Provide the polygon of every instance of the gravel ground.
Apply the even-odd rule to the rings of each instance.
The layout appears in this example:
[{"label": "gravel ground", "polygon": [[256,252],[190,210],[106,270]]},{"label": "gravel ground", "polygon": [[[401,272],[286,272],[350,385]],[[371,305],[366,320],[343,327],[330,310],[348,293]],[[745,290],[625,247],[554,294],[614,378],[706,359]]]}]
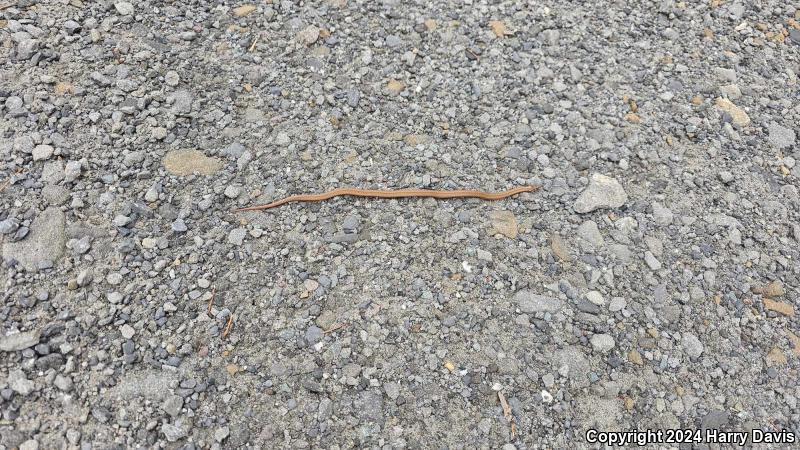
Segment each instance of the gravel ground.
[{"label": "gravel ground", "polygon": [[[800,286],[799,105],[800,5],[797,1],[462,1],[336,0],[304,2],[0,0],[0,283],[0,449],[181,448],[588,448],[585,430],[667,429],[800,430],[800,319],[795,314]],[[543,189],[501,201],[341,198],[260,212],[232,213],[238,207],[341,187],[503,190],[538,183]]]}]

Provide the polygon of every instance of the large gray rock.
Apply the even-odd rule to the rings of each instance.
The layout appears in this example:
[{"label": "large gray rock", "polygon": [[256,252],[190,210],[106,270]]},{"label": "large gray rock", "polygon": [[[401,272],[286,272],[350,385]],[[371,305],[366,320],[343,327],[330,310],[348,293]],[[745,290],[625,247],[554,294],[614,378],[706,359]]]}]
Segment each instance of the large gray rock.
[{"label": "large gray rock", "polygon": [[30,331],[11,334],[0,337],[0,351],[10,352],[19,351],[29,348],[39,343],[41,333],[38,331]]},{"label": "large gray rock", "polygon": [[593,174],[590,179],[589,185],[580,195],[573,205],[573,209],[579,213],[586,213],[603,208],[615,208],[623,206],[627,200],[627,195],[620,183],[616,179],[600,174]]},{"label": "large gray rock", "polygon": [[54,207],[50,207],[36,217],[31,226],[30,234],[23,240],[4,244],[2,253],[5,260],[16,259],[26,270],[33,271],[42,263],[49,262],[54,263],[64,255],[66,239],[65,230],[65,217],[62,211]]},{"label": "large gray rock", "polygon": [[563,307],[563,302],[559,299],[542,295],[536,294],[528,290],[521,290],[515,294],[514,301],[523,312],[527,313],[548,312],[553,313],[558,311]]},{"label": "large gray rock", "polygon": [[795,144],[796,136],[795,131],[789,128],[784,127],[777,123],[773,122],[768,125],[769,141],[774,147],[779,148],[790,147]]}]

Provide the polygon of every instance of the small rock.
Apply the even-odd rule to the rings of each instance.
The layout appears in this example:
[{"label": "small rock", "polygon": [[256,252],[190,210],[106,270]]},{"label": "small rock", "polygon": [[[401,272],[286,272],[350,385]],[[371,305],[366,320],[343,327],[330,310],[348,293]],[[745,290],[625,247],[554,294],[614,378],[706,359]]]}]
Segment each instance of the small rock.
[{"label": "small rock", "polygon": [[183,219],[179,218],[172,222],[171,228],[174,232],[178,233],[182,233],[187,231],[188,229]]},{"label": "small rock", "polygon": [[113,5],[119,14],[125,16],[129,16],[134,14],[134,8],[132,4],[128,2],[118,2]]},{"label": "small rock", "polygon": [[720,97],[716,101],[717,107],[730,115],[734,124],[740,127],[745,127],[750,123],[750,119],[746,112],[734,104],[730,100]]},{"label": "small rock", "polygon": [[690,357],[695,358],[699,357],[704,351],[704,347],[696,335],[687,332],[683,334],[682,341],[682,345],[685,351]]},{"label": "small rock", "polygon": [[547,312],[554,313],[560,310],[564,304],[560,299],[537,294],[527,290],[521,290],[515,294],[514,301],[522,312],[528,313]]},{"label": "small rock", "polygon": [[791,147],[795,144],[796,136],[795,131],[792,129],[784,127],[777,123],[772,122],[768,125],[769,141],[775,148],[782,148]]},{"label": "small rock", "polygon": [[601,293],[597,291],[589,291],[591,292],[587,292],[585,296],[588,301],[598,306],[603,306],[605,305],[605,301]]},{"label": "small rock", "polygon": [[609,304],[609,310],[612,312],[616,312],[621,310],[625,308],[626,306],[626,300],[622,297],[614,297]]},{"label": "small rock", "polygon": [[174,442],[187,436],[188,432],[187,428],[179,418],[175,423],[176,424],[164,423],[161,428],[161,431],[169,442]]},{"label": "small rock", "polygon": [[660,262],[654,255],[651,251],[646,251],[644,258],[647,265],[651,270],[655,271],[661,269],[662,266]]},{"label": "small rock", "polygon": [[246,16],[256,10],[256,6],[251,4],[246,4],[241,6],[237,7],[232,10],[233,15],[238,18]]},{"label": "small rock", "polygon": [[494,211],[490,212],[489,217],[495,234],[502,234],[509,238],[514,239],[518,236],[518,226],[515,215],[510,211],[501,210],[499,211]]},{"label": "small rock", "polygon": [[240,194],[241,192],[241,188],[237,186],[233,185],[229,185],[225,188],[224,193],[224,195],[229,198],[233,199],[237,198]]},{"label": "small rock", "polygon": [[615,342],[612,336],[608,334],[596,334],[591,337],[590,341],[592,346],[595,351],[602,353],[606,353],[615,347]]},{"label": "small rock", "polygon": [[131,221],[130,217],[123,215],[118,215],[112,220],[112,224],[117,227],[123,227],[130,223]]},{"label": "small rock", "polygon": [[620,183],[616,179],[600,174],[593,174],[590,179],[589,185],[580,195],[573,205],[573,209],[579,213],[586,213],[603,208],[615,208],[623,206],[627,200],[627,195]]},{"label": "small rock", "polygon": [[228,238],[228,242],[237,246],[241,246],[246,235],[246,228],[237,228],[230,231]]},{"label": "small rock", "polygon": [[35,388],[35,383],[32,381],[27,379],[25,373],[20,369],[12,369],[9,373],[7,381],[8,385],[13,391],[18,393],[23,396],[26,396],[33,392]]},{"label": "small rock", "polygon": [[578,236],[582,239],[590,244],[595,248],[599,248],[605,245],[604,240],[595,221],[585,221],[578,227],[577,232]]},{"label": "small rock", "polygon": [[661,204],[657,202],[653,202],[652,205],[653,215],[655,222],[659,225],[665,226],[671,224],[674,218],[674,215],[670,209]]},{"label": "small rock", "polygon": [[298,41],[307,46],[312,44],[316,42],[320,35],[320,30],[317,26],[309,25],[298,33],[296,37]]},{"label": "small rock", "polygon": [[81,163],[78,161],[70,161],[65,164],[64,170],[64,181],[68,183],[75,181],[81,174]]},{"label": "small rock", "polygon": [[41,332],[37,330],[33,331],[29,331],[10,334],[0,337],[0,351],[11,352],[20,351],[35,346],[40,342]]},{"label": "small rock", "polygon": [[121,335],[126,339],[131,339],[135,334],[135,329],[131,326],[128,324],[124,324],[120,329]]},{"label": "small rock", "polygon": [[184,401],[182,397],[177,395],[169,395],[162,405],[162,408],[166,413],[172,417],[176,417],[180,415],[182,409],[184,404]]},{"label": "small rock", "polygon": [[37,161],[49,159],[54,153],[54,147],[47,145],[37,145],[33,150],[32,155],[33,161]]},{"label": "small rock", "polygon": [[213,174],[222,168],[222,164],[218,159],[206,156],[201,152],[197,150],[173,150],[168,152],[164,159],[163,164],[167,171],[175,175],[184,176],[190,175],[197,173],[204,175],[209,175]]},{"label": "small rock", "polygon": [[400,385],[394,382],[388,382],[384,384],[384,391],[388,397],[392,400],[396,400],[400,394]]},{"label": "small rock", "polygon": [[782,282],[777,280],[771,282],[764,286],[752,288],[752,291],[757,294],[759,294],[766,298],[770,298],[783,296],[785,294],[785,290]]}]

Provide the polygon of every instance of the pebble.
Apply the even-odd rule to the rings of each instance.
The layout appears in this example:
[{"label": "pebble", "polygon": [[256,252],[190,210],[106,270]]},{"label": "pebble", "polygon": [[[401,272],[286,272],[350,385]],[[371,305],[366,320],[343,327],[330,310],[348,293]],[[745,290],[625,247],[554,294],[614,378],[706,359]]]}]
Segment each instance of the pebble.
[{"label": "pebble", "polygon": [[592,346],[594,350],[600,353],[606,353],[610,351],[616,346],[614,338],[608,334],[596,334],[591,337],[590,341]]},{"label": "pebble", "polygon": [[685,352],[692,358],[696,358],[702,355],[704,349],[703,345],[695,334],[687,332],[684,332],[682,338],[682,345]]},{"label": "pebble", "polygon": [[721,97],[716,100],[716,104],[719,109],[727,113],[731,116],[733,123],[739,127],[744,127],[750,124],[750,119],[746,112],[731,102],[730,100]]},{"label": "pebble", "polygon": [[625,308],[627,304],[626,300],[622,297],[613,297],[610,303],[609,304],[609,310],[612,312],[616,312],[620,311]]},{"label": "pebble", "polygon": [[599,306],[604,306],[605,304],[605,300],[600,292],[596,291],[588,291],[585,296],[587,300],[591,302],[593,304]]},{"label": "pebble", "polygon": [[228,236],[228,242],[234,245],[241,246],[246,236],[246,228],[236,228],[231,230]]},{"label": "pebble", "polygon": [[33,149],[32,156],[34,161],[39,161],[49,159],[53,155],[55,150],[52,146],[48,145],[38,145]]},{"label": "pebble", "polygon": [[114,6],[117,12],[121,15],[125,16],[129,16],[134,14],[134,8],[132,4],[128,2],[118,2],[114,4]]},{"label": "pebble", "polygon": [[512,239],[516,238],[518,234],[518,224],[515,215],[510,211],[500,210],[498,211],[491,211],[489,214],[489,218],[493,229],[493,233],[500,234]]},{"label": "pebble", "polygon": [[135,334],[135,332],[134,328],[127,324],[124,324],[120,329],[121,335],[126,339],[131,339]]},{"label": "pebble", "polygon": [[617,208],[623,206],[627,201],[627,195],[620,183],[616,179],[600,174],[593,174],[590,179],[588,187],[583,191],[573,204],[573,209],[579,213],[588,213],[598,209],[609,208]]},{"label": "pebble", "polygon": [[563,302],[559,299],[538,294],[536,294],[531,291],[525,290],[521,290],[514,295],[514,301],[522,312],[529,313],[547,312],[552,313],[558,312],[563,306]]},{"label": "pebble", "polygon": [[188,229],[183,219],[182,218],[178,218],[172,223],[171,228],[172,230],[177,233],[183,233],[187,231]]}]

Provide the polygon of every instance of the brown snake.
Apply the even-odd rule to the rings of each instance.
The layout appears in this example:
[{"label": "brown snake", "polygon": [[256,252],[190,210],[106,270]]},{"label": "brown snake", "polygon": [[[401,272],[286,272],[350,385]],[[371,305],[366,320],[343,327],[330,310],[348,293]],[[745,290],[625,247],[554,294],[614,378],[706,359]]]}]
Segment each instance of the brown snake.
[{"label": "brown snake", "polygon": [[294,195],[266,204],[238,209],[234,212],[254,211],[274,208],[292,202],[301,202],[322,201],[339,196],[373,197],[384,198],[427,197],[442,199],[455,198],[477,198],[485,200],[499,200],[525,192],[530,192],[540,189],[540,185],[533,185],[514,188],[503,192],[493,193],[475,190],[454,190],[450,191],[419,189],[381,190],[376,190],[352,188],[340,188],[320,194],[306,194]]}]

